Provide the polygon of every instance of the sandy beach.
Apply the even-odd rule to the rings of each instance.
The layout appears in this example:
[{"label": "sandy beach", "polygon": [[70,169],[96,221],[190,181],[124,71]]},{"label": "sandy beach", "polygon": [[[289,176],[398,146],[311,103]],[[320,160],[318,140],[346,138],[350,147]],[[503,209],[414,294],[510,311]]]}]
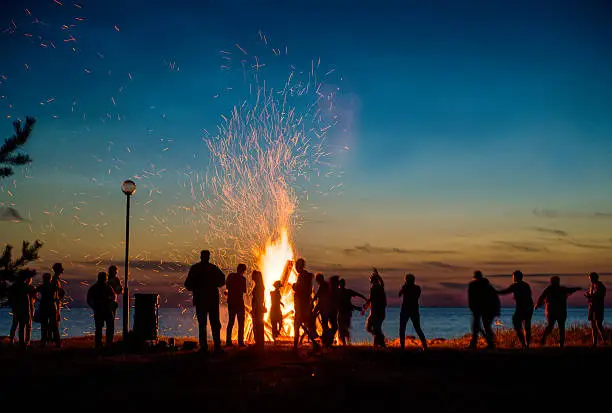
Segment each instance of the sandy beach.
[{"label": "sandy beach", "polygon": [[[265,411],[370,411],[401,406],[405,409],[432,412],[465,411],[484,412],[517,410],[526,411],[560,408],[564,410],[586,404],[595,407],[593,398],[604,397],[608,385],[605,377],[612,362],[612,347],[592,349],[586,346],[570,346],[563,349],[552,347],[529,349],[468,350],[436,345],[427,352],[418,351],[415,346],[402,351],[397,348],[377,349],[363,345],[311,353],[306,345],[296,354],[287,346],[269,345],[262,354],[250,349],[230,348],[222,355],[204,357],[193,350],[159,351],[153,349],[137,354],[124,354],[118,349],[100,355],[94,352],[92,338],[74,338],[65,341],[62,349],[49,348],[43,351],[36,344],[26,353],[3,342],[0,353],[3,375],[3,403],[31,403],[31,409],[40,409],[42,401],[56,401],[64,411],[80,410],[143,411],[180,410]],[[595,378],[603,372],[604,378]]]}]

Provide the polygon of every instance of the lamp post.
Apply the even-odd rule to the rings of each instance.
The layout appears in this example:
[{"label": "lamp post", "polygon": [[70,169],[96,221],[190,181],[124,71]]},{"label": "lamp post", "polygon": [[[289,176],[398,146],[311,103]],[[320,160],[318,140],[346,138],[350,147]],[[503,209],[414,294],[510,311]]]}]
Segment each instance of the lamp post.
[{"label": "lamp post", "polygon": [[121,186],[122,191],[126,196],[127,201],[126,212],[126,225],[125,248],[125,261],[124,268],[125,272],[123,298],[123,339],[126,343],[129,331],[130,308],[129,278],[129,230],[130,208],[130,198],[134,193],[136,189],[136,184],[131,180],[125,180]]}]

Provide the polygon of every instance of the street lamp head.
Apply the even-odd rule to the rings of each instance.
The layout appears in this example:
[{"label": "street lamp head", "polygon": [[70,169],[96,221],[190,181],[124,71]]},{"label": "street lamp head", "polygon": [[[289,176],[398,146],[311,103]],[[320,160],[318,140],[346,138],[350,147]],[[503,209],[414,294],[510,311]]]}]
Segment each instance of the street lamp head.
[{"label": "street lamp head", "polygon": [[130,180],[126,180],[122,183],[121,188],[124,194],[128,196],[132,195],[136,190],[136,185],[134,181]]}]

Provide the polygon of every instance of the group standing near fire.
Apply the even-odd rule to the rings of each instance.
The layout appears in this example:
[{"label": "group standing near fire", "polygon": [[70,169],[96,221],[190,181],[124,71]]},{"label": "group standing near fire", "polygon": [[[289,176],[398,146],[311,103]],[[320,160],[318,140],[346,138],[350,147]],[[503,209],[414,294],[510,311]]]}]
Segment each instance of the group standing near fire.
[{"label": "group standing near fire", "polygon": [[[372,336],[374,346],[386,347],[386,341],[383,330],[387,307],[387,297],[383,278],[374,267],[370,277],[370,290],[367,296],[346,287],[346,281],[333,274],[327,281],[322,273],[314,274],[306,269],[306,261],[302,258],[288,262],[283,279],[275,281],[270,296],[270,309],[266,308],[266,293],[262,273],[256,269],[251,272],[252,290],[248,292],[247,265],[241,264],[226,278],[224,272],[216,265],[210,262],[210,251],[202,250],[199,262],[191,266],[184,283],[185,288],[192,293],[198,327],[200,352],[208,352],[207,326],[210,321],[214,353],[222,353],[219,289],[224,286],[229,315],[226,330],[226,347],[231,347],[236,319],[238,346],[245,347],[245,335],[246,321],[250,319],[252,336],[256,348],[263,348],[266,337],[266,313],[272,340],[293,335],[293,348],[297,349],[304,338],[308,338],[313,348],[332,347],[337,341],[342,345],[350,345],[352,313],[360,310],[363,316],[369,310],[365,328]],[[499,295],[511,294],[515,302],[512,324],[522,348],[529,348],[532,338],[532,319],[535,309],[545,306],[546,325],[539,345],[544,345],[556,325],[559,333],[559,346],[564,347],[568,297],[582,288],[563,286],[559,276],[550,276],[550,282],[537,299],[533,300],[531,287],[524,279],[522,271],[514,271],[512,284],[501,290],[495,289],[481,271],[475,271],[467,289],[468,306],[472,314],[470,348],[477,348],[479,335],[483,336],[488,348],[495,348],[495,334],[492,327],[501,310]],[[28,269],[21,270],[16,279],[7,289],[8,304],[12,309],[12,322],[9,339],[14,344],[17,333],[20,347],[27,348],[30,344],[33,320],[41,324],[41,348],[50,341],[61,347],[60,332],[61,311],[66,295],[62,276],[64,269],[61,263],[55,263],[52,267],[53,274],[44,272],[41,284],[36,287],[31,283],[36,271]],[[98,273],[97,282],[88,289],[87,302],[94,312],[95,347],[102,348],[102,330],[106,328],[106,346],[113,344],[115,318],[118,306],[117,295],[125,293],[114,264],[106,272]],[[405,348],[407,322],[411,321],[424,351],[429,347],[421,326],[420,303],[422,291],[413,274],[408,273],[398,293],[402,300],[399,322],[399,348]],[[588,320],[591,326],[592,345],[605,344],[606,337],[603,325],[606,289],[597,272],[588,273],[590,285],[584,295],[588,303]],[[293,294],[293,309],[289,308],[282,301],[288,290]],[[290,270],[295,270],[296,281],[290,286],[287,275]],[[362,298],[363,304],[359,306],[352,303],[354,298]],[[286,321],[293,319],[293,332]],[[244,295],[251,297],[247,306]]]}]

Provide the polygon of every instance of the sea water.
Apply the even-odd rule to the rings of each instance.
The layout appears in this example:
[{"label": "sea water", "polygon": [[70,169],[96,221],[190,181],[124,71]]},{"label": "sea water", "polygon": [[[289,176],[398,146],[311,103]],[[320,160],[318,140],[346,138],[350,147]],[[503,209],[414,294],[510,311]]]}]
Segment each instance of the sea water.
[{"label": "sea water", "polygon": [[[421,324],[427,339],[440,338],[447,339],[464,336],[470,332],[470,320],[471,314],[468,308],[434,308],[422,307],[421,312]],[[197,337],[198,333],[197,323],[193,309],[160,308],[158,312],[158,323],[159,327],[158,336],[167,337]],[[62,310],[61,334],[63,338],[90,335],[94,334],[94,324],[92,311],[88,308],[71,308]],[[398,337],[400,308],[388,307],[383,328],[386,338],[393,339]],[[354,312],[351,332],[353,341],[371,341],[371,335],[365,331],[365,316],[361,316],[359,312]],[[587,308],[568,308],[568,314],[567,325],[587,323]],[[6,308],[0,308],[0,336],[8,336],[12,320],[10,310]],[[501,315],[495,328],[512,327],[512,308],[502,308]],[[221,306],[222,338],[224,340],[227,315],[227,310],[226,306]],[[539,308],[534,314],[533,323],[545,323],[544,310]],[[120,308],[115,321],[115,334],[120,334],[122,330],[122,314]],[[33,323],[32,340],[38,340],[40,336],[40,324]],[[415,335],[412,325],[408,323],[406,335]],[[210,324],[207,332],[210,338]]]}]

